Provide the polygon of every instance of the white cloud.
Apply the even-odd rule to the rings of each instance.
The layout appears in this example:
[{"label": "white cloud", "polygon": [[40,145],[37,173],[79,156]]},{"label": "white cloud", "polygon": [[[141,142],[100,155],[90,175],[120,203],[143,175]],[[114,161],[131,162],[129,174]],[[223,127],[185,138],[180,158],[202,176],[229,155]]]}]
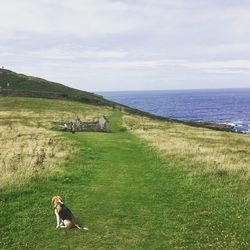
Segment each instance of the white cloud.
[{"label": "white cloud", "polygon": [[36,0],[38,1],[24,0],[9,0],[1,4],[0,13],[0,25],[2,36],[5,34],[7,38],[15,35],[15,31],[22,32],[30,32],[40,34],[60,35],[65,34],[72,35],[76,35],[80,37],[84,37],[109,34],[117,34],[132,30],[136,27],[140,19],[135,15],[134,17],[126,18],[125,15],[130,15],[129,12],[132,9],[130,5],[118,4],[107,1],[77,0],[66,1],[66,0],[55,1]]},{"label": "white cloud", "polygon": [[186,67],[195,69],[208,70],[210,73],[213,70],[217,72],[223,72],[221,73],[229,72],[231,73],[236,72],[243,72],[246,70],[250,71],[250,60],[226,60],[224,61],[218,61],[198,62],[193,62],[183,63],[182,65]]},{"label": "white cloud", "polygon": [[51,48],[44,50],[32,51],[27,54],[32,57],[37,58],[48,60],[66,60],[87,59],[91,59],[95,60],[104,59],[118,59],[126,57],[127,52],[120,50],[99,50],[101,51],[95,50],[65,50],[57,48]]},{"label": "white cloud", "polygon": [[51,0],[10,0],[6,1],[0,0],[0,56],[1,64],[19,71],[67,83],[76,82],[94,82],[96,88],[105,89],[104,83],[116,89],[118,82],[124,84],[124,90],[128,81],[142,87],[152,83],[152,89],[156,85],[155,80],[163,88],[173,87],[175,83],[182,83],[184,88],[191,86],[191,82],[202,79],[203,84],[210,84],[212,78],[215,82],[220,76],[220,82],[227,82],[229,78],[236,77],[246,83],[250,66],[249,62],[250,42],[250,5],[247,1],[173,0]]}]

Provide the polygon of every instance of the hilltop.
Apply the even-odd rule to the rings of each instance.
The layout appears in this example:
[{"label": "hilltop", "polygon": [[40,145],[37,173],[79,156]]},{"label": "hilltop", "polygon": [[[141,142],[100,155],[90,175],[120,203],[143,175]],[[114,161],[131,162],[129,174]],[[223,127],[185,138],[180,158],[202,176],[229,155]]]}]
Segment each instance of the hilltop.
[{"label": "hilltop", "polygon": [[62,84],[50,81],[40,78],[17,73],[10,70],[4,69],[0,69],[0,96],[13,96],[36,97],[41,97],[53,99],[64,99],[100,105],[114,106],[116,104],[98,95],[85,91],[83,91],[66,86]]},{"label": "hilltop", "polygon": [[161,119],[168,120],[167,118],[153,115],[149,113],[114,102],[106,99],[102,96],[97,94],[72,88],[64,85],[63,84],[50,81],[37,77],[32,76],[28,76],[24,74],[17,73],[7,69],[0,68],[0,96],[25,97],[31,97],[53,99],[57,99],[73,101],[90,104],[111,107],[116,109],[125,111],[129,113],[144,115]]}]

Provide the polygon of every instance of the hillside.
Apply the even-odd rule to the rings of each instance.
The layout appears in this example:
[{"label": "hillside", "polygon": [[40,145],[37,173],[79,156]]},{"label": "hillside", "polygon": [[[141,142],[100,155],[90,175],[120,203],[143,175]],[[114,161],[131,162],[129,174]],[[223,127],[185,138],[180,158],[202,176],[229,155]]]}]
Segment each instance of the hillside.
[{"label": "hillside", "polygon": [[[0,206],[1,215],[0,228],[0,249],[156,249],[250,249],[249,228],[250,224],[249,203],[250,178],[249,157],[250,139],[249,135],[216,131],[204,128],[197,128],[178,123],[135,115],[108,107],[64,100],[55,100],[40,98],[14,97],[0,97],[0,128],[1,140],[0,151],[1,155]],[[53,127],[54,121],[74,119],[77,114],[82,120],[92,119],[101,114],[105,114],[109,119],[112,133],[79,132],[74,134],[57,130]],[[52,195],[61,195],[65,203],[72,211],[81,224],[88,227],[90,231],[55,229],[55,218],[50,201]]]},{"label": "hillside", "polygon": [[108,106],[116,109],[125,111],[131,114],[141,115],[156,119],[167,121],[171,121],[189,125],[189,126],[200,127],[204,127],[209,128],[215,130],[228,131],[232,131],[232,127],[228,125],[210,123],[202,122],[188,122],[180,121],[159,116],[155,115],[111,101],[106,99],[99,95],[92,93],[68,87],[62,84],[53,82],[43,79],[31,76],[16,73],[12,71],[4,69],[0,69],[0,96],[10,96],[29,97],[44,98],[77,101],[77,102],[86,103],[103,106]]},{"label": "hillside", "polygon": [[27,76],[23,74],[19,74],[9,70],[4,69],[0,69],[0,96],[17,96],[38,97],[42,97],[56,99],[65,99],[88,103],[103,105],[113,106],[114,104],[101,96],[88,92],[79,90],[65,86],[65,85],[49,81],[39,78],[31,76]]}]

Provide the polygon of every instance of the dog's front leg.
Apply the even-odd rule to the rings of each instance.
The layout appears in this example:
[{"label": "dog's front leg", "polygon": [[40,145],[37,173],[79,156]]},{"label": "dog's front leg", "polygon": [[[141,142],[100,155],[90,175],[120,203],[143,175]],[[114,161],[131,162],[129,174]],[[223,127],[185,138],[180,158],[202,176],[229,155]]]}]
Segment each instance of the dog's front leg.
[{"label": "dog's front leg", "polygon": [[60,217],[57,211],[55,210],[56,219],[57,223],[56,228],[60,228]]}]

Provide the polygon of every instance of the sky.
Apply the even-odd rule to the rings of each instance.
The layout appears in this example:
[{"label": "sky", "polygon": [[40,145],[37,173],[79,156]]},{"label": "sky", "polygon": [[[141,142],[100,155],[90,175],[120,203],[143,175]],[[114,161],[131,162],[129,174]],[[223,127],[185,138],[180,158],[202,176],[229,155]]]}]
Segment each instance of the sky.
[{"label": "sky", "polygon": [[239,88],[250,87],[250,1],[244,0],[96,0],[0,0],[0,65],[17,72],[40,77],[65,84],[72,87],[93,92],[102,91],[137,90],[197,89],[218,88]]}]

